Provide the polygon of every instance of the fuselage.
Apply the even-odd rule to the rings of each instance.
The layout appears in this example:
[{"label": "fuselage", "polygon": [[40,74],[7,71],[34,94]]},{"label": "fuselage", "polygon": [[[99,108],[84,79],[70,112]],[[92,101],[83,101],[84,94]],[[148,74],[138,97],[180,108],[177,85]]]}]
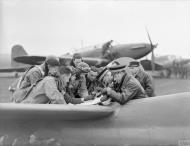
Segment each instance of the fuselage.
[{"label": "fuselage", "polygon": [[[0,136],[0,142],[4,137],[4,141],[12,143],[16,139],[27,142],[31,136],[35,136],[38,141],[44,141],[49,139],[53,139],[64,145],[98,145],[102,146],[115,145],[121,146],[126,145],[175,145],[179,145],[179,143],[187,143],[190,138],[190,93],[182,93],[180,94],[176,94],[143,99],[133,100],[122,106],[120,105],[113,105],[114,113],[108,116],[94,119],[74,119],[66,120],[57,113],[48,111],[40,118],[38,113],[31,116],[31,114],[23,116],[24,112],[13,116],[10,118],[8,114],[9,110],[9,106],[7,105],[0,104],[1,109]],[[3,111],[7,111],[7,115],[3,115]]]},{"label": "fuselage", "polygon": [[[151,52],[151,48],[150,44],[142,43],[138,43],[134,44],[125,44],[112,46],[110,49],[111,53],[117,54],[118,59],[120,57],[130,57],[136,59],[137,59],[141,58],[145,56],[149,53]],[[91,49],[84,51],[79,52],[81,53],[83,57],[94,57],[98,58],[102,56],[102,48],[95,48]]]}]

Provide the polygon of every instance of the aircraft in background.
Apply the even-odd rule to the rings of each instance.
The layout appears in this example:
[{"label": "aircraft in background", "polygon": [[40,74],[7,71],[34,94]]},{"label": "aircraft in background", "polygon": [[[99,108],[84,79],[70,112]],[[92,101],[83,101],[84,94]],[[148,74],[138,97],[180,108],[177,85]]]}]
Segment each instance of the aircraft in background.
[{"label": "aircraft in background", "polygon": [[5,54],[0,54],[0,73],[13,73],[16,78],[18,74],[18,72],[24,72],[29,65],[23,64],[24,63],[19,63],[14,60],[14,58],[20,56],[27,55],[27,54],[24,49],[21,45],[14,45],[11,50],[11,55]]},{"label": "aircraft in background", "polygon": [[190,62],[190,59],[185,58],[181,58],[174,55],[163,55],[165,56],[161,56],[155,57],[155,62],[156,62],[165,67],[166,68],[170,68],[171,67],[176,63],[183,65],[184,65]]},{"label": "aircraft in background", "polygon": [[[129,57],[135,59],[139,59],[145,56],[151,52],[152,52],[152,59],[154,59],[154,54],[153,52],[157,45],[153,45],[147,30],[148,37],[150,42],[150,44],[146,43],[126,44],[120,44],[112,45],[113,41],[113,40],[104,43],[100,45],[96,45],[92,47],[81,48],[81,51],[79,52],[82,56],[83,57],[83,61],[87,63],[92,66],[98,66],[98,67],[107,65],[110,62],[115,59],[123,57]],[[45,59],[45,56],[28,55],[27,53],[21,45],[16,45],[12,47],[11,58],[11,67],[9,68],[2,68],[1,67],[0,72],[17,72],[24,71],[28,65],[38,65],[42,63]],[[72,55],[66,54],[61,56],[60,57],[60,61],[62,65],[68,65],[72,59]],[[153,69],[154,67],[154,63],[152,63]]]},{"label": "aircraft in background", "polygon": [[108,106],[92,105],[67,105],[45,104],[20,104],[0,103],[1,110],[0,111],[1,118],[0,127],[0,144],[5,145],[76,145],[85,146],[90,145],[95,146],[136,146],[152,146],[150,145],[159,146],[182,146],[189,145],[190,133],[190,92],[160,96],[149,98],[138,99],[129,101],[126,105],[119,105],[115,103]]},{"label": "aircraft in background", "polygon": [[[118,58],[123,57],[129,57],[135,59],[139,59],[145,56],[151,52],[152,52],[153,55],[153,49],[157,47],[157,43],[156,45],[153,45],[149,35],[150,44],[146,43],[126,44],[122,44],[112,45],[112,40],[107,42],[100,45],[96,45],[92,47],[81,48],[81,51],[77,53],[79,53],[82,55],[84,62],[88,63],[90,65],[101,66],[106,65],[111,61]],[[40,64],[45,60],[45,56],[25,55],[15,57],[14,60],[20,63],[23,63],[33,65]],[[63,65],[69,63],[67,62],[71,61],[72,57],[71,55],[62,55],[61,57],[60,55],[60,60]]]},{"label": "aircraft in background", "polygon": [[161,56],[155,57],[155,62],[162,66],[163,66],[162,72],[164,77],[169,77],[173,74],[174,76],[182,78],[186,78],[188,75],[188,73],[190,69],[189,62],[190,64],[190,59],[178,57],[174,55],[163,55],[165,56]]},{"label": "aircraft in background", "polygon": [[[83,57],[83,60],[90,65],[97,65],[102,66],[106,65],[112,60],[116,58],[118,58],[122,56],[130,56],[136,59],[140,58],[148,54],[151,50],[150,46],[152,45],[143,43],[141,44],[134,44],[110,46],[109,48],[97,48],[97,46],[94,46],[94,49],[90,48],[92,49],[87,51],[82,51],[80,52]],[[11,50],[11,62],[4,66],[0,68],[0,72],[14,72],[16,77],[18,72],[24,72],[26,68],[30,65],[38,65],[42,63],[45,59],[45,56],[28,55],[27,53],[21,45],[14,45]],[[60,56],[60,61],[62,65],[68,65],[72,59],[72,55],[68,54],[67,54]],[[6,59],[0,62],[8,63],[7,62],[8,56]],[[106,45],[107,42],[103,44]],[[98,57],[100,56],[105,56],[103,57]],[[106,51],[104,50],[102,49],[106,49]]]},{"label": "aircraft in background", "polygon": [[[107,45],[106,44],[110,42],[109,40],[108,42],[104,43],[101,47],[95,46],[82,49],[80,49],[85,51],[78,52],[84,57],[102,58],[109,59],[113,60],[122,57],[129,57],[135,59],[139,59],[145,56],[151,52],[151,45],[147,43],[143,43],[127,44],[123,44],[111,45],[110,47],[106,48],[103,47]],[[109,55],[113,57],[114,58],[109,58]],[[106,57],[106,53],[108,53],[107,55]]]}]

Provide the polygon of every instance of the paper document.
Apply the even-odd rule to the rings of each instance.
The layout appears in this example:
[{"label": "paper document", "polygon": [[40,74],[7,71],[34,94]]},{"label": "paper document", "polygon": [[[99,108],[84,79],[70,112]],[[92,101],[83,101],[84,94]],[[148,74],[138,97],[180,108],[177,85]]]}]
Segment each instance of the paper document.
[{"label": "paper document", "polygon": [[101,100],[101,97],[97,98],[93,99],[95,100],[91,100],[85,101],[86,102],[79,104],[82,105],[94,105],[100,103],[101,102],[100,98]]}]

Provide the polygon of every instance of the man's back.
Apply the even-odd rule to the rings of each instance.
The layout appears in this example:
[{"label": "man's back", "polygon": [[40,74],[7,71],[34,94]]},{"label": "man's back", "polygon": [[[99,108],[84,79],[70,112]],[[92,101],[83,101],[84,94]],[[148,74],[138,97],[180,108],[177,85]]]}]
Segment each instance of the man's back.
[{"label": "man's back", "polygon": [[151,97],[155,96],[154,90],[153,79],[152,78],[146,71],[140,70],[139,72],[135,77],[140,83],[141,85],[144,89],[147,95],[147,96]]},{"label": "man's back", "polygon": [[30,93],[24,101],[21,102],[24,103],[54,103],[65,104],[65,101],[63,95],[58,91],[56,82],[54,77],[50,76],[47,76],[37,84]]},{"label": "man's back", "polygon": [[24,75],[22,80],[20,84],[20,88],[23,88],[31,86],[32,84],[37,82],[39,79],[43,78],[43,74],[42,71],[39,66],[35,66],[33,67],[27,71],[25,75]]}]

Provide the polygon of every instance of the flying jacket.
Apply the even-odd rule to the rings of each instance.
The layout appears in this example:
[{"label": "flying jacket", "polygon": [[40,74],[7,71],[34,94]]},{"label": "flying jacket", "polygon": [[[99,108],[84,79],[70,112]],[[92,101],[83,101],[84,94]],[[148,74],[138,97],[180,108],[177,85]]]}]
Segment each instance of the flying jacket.
[{"label": "flying jacket", "polygon": [[120,104],[124,104],[130,100],[135,99],[145,98],[146,96],[144,91],[142,87],[134,77],[130,76],[129,76],[126,74],[125,73],[119,85],[115,87],[114,86],[114,90],[112,90],[108,93],[106,94],[115,101],[119,102]]},{"label": "flying jacket", "polygon": [[154,89],[153,81],[151,76],[146,72],[142,70],[139,70],[139,71],[135,77],[140,83],[143,88],[144,88],[145,92],[147,95],[147,96],[151,97],[155,96]]},{"label": "flying jacket", "polygon": [[21,103],[34,103],[43,104],[47,103],[60,104],[66,104],[63,94],[59,91],[57,85],[55,77],[51,76],[47,76],[37,84],[32,90],[29,94]]},{"label": "flying jacket", "polygon": [[30,68],[22,78],[19,88],[22,89],[30,86],[35,83],[40,79],[44,77],[44,73],[41,68],[40,66],[35,66],[31,68]]}]

